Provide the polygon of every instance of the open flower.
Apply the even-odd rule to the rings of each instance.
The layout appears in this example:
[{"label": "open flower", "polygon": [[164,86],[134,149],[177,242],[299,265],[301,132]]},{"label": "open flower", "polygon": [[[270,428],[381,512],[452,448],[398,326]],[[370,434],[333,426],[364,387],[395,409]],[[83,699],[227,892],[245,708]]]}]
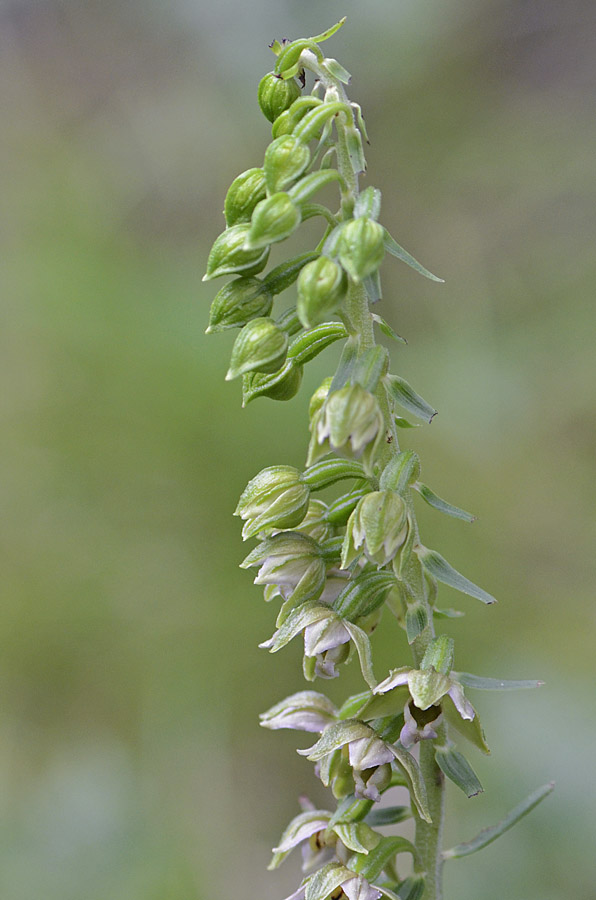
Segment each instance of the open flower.
[{"label": "open flower", "polygon": [[296,892],[289,896],[286,900],[303,900],[308,893],[309,900],[326,900],[331,897],[338,899],[344,897],[350,900],[379,900],[382,893],[379,889],[372,885],[362,875],[357,875],[352,871],[339,863],[329,863],[307,878]]},{"label": "open flower", "polygon": [[351,644],[355,646],[358,655],[363,676],[370,688],[376,684],[372,668],[372,661],[369,637],[363,629],[339,615],[333,610],[315,601],[307,601],[290,611],[279,628],[269,640],[262,643],[260,647],[276,652],[284,646],[298,634],[303,633],[305,650],[304,663],[304,674],[311,682],[315,677],[330,678],[336,677],[337,673],[336,666],[347,659]]},{"label": "open flower", "polygon": [[260,566],[254,584],[275,585],[282,596],[286,598],[291,594],[298,592],[297,600],[309,600],[319,596],[325,587],[326,566],[320,545],[309,536],[294,532],[281,532],[262,541],[245,559],[241,564],[242,568]]},{"label": "open flower", "polygon": [[264,727],[274,730],[287,728],[316,733],[320,733],[330,724],[334,723],[337,719],[338,711],[334,704],[323,694],[313,691],[301,691],[286,698],[260,715],[260,724]]}]

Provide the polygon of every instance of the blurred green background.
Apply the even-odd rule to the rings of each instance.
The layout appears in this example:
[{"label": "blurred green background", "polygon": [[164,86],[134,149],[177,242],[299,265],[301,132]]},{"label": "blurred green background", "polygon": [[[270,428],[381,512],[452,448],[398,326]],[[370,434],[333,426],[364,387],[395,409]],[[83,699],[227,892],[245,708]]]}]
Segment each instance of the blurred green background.
[{"label": "blurred green background", "polygon": [[[311,366],[300,394],[291,405],[259,400],[242,412],[238,384],[223,383],[232,337],[203,335],[214,286],[200,283],[208,248],[223,226],[222,201],[232,177],[261,160],[270,132],[256,105],[256,84],[272,66],[271,39],[313,35],[347,14],[347,26],[324,48],[354,74],[350,97],[363,105],[372,142],[368,152],[370,180],[385,193],[384,221],[399,241],[447,281],[443,287],[427,282],[393,259],[385,264],[383,314],[409,342],[392,365],[441,411],[431,426],[405,436],[422,457],[424,478],[441,494],[480,516],[472,527],[420,510],[424,539],[501,600],[489,610],[444,588],[443,600],[467,611],[445,628],[457,639],[457,668],[494,676],[545,679],[540,692],[475,696],[494,755],[473,760],[487,792],[471,801],[451,793],[447,842],[466,840],[543,782],[556,778],[557,792],[520,826],[478,856],[448,864],[447,900],[593,898],[595,712],[594,676],[595,480],[594,312],[596,8],[592,0],[558,3],[551,0],[261,0],[241,4],[238,0],[4,0],[0,5],[1,166],[3,255],[1,390],[2,602],[0,608],[0,896],[5,900],[201,900],[210,896],[282,898],[298,884],[298,861],[267,874],[268,853],[305,792],[322,800],[309,764],[295,754],[297,735],[260,731],[256,714],[301,685],[298,645],[273,658],[256,647],[272,632],[274,613],[237,565],[245,553],[233,507],[244,484],[265,464],[304,462],[308,394],[334,363],[333,352]],[[407,660],[404,638],[389,623],[376,642],[376,675]],[[360,684],[354,666],[340,684],[326,683],[334,699]]]}]

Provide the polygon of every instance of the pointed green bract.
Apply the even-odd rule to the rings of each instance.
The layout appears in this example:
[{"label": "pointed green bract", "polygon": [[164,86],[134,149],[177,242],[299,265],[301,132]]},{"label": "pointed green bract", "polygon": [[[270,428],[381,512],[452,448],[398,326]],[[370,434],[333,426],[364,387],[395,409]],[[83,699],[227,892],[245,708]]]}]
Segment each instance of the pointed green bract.
[{"label": "pointed green bract", "polygon": [[445,281],[434,275],[422,265],[392,238],[388,232],[384,229],[384,245],[387,252],[404,262],[420,274],[434,281],[442,283]]},{"label": "pointed green bract", "polygon": [[436,751],[436,759],[439,766],[445,775],[470,798],[482,792],[483,788],[479,780],[468,762],[460,752],[450,748],[439,747]]},{"label": "pointed green bract", "polygon": [[554,782],[550,782],[535,791],[508,813],[506,817],[495,825],[484,829],[471,841],[462,843],[442,853],[444,859],[459,858],[469,855],[482,849],[487,846],[515,825],[522,818],[530,812],[555,789]]},{"label": "pointed green bract", "polygon": [[435,509],[452,517],[469,522],[475,521],[475,516],[449,503],[436,495],[428,486],[423,483],[418,481],[412,486],[425,501],[429,505]]},{"label": "pointed green bract", "polygon": [[496,603],[496,599],[483,589],[476,585],[456,570],[438,553],[422,546],[415,551],[423,565],[430,574],[439,581],[446,584],[463,593],[473,597],[488,605]]},{"label": "pointed green bract", "polygon": [[409,412],[426,422],[429,424],[438,412],[431,406],[418,394],[412,388],[405,379],[395,375],[387,375],[385,381],[389,395],[395,403],[397,403]]}]

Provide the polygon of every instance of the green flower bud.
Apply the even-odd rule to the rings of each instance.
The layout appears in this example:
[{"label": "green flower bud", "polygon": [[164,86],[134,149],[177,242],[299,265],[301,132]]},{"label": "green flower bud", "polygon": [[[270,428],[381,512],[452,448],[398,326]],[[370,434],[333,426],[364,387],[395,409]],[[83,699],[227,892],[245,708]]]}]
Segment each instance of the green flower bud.
[{"label": "green flower bud", "polygon": [[242,329],[233,346],[230,367],[226,376],[226,380],[231,380],[245,373],[254,371],[261,372],[276,372],[284,363],[286,356],[288,344],[287,334],[283,331],[269,318],[258,318],[252,320]]},{"label": "green flower bud", "polygon": [[245,247],[253,249],[266,247],[270,244],[284,240],[298,228],[302,219],[301,208],[295,204],[287,193],[278,192],[260,201],[254,209],[249,232],[246,240]]},{"label": "green flower bud", "polygon": [[337,451],[350,450],[353,455],[360,456],[367,447],[375,448],[383,429],[383,417],[377,401],[374,396],[357,384],[349,384],[330,394],[321,410],[316,431],[316,439],[320,446],[328,439],[331,447]]},{"label": "green flower bud", "polygon": [[347,291],[347,276],[339,264],[325,256],[321,256],[309,263],[301,270],[297,283],[297,311],[304,328],[310,328],[324,320],[338,309]]},{"label": "green flower bud", "polygon": [[284,134],[288,134],[292,133],[295,127],[308,111],[314,107],[320,105],[324,102],[319,98],[311,96],[305,96],[298,99],[284,112],[273,122],[272,133],[273,137],[276,138]]},{"label": "green flower bud", "polygon": [[266,196],[265,178],[263,168],[251,168],[238,176],[232,183],[225,198],[224,211],[227,225],[229,226],[250,221],[252,213],[257,203]]},{"label": "green flower bud", "polygon": [[260,396],[280,401],[290,400],[295,396],[299,389],[302,380],[303,370],[302,366],[297,365],[291,360],[287,360],[286,364],[277,372],[273,374],[255,373],[249,373],[243,376],[243,406]]},{"label": "green flower bud", "polygon": [[238,278],[223,287],[216,295],[211,305],[209,325],[206,333],[220,332],[235,327],[242,327],[254,318],[268,316],[271,311],[273,300],[273,295],[262,282],[255,278]]},{"label": "green flower bud", "polygon": [[258,274],[265,267],[269,254],[269,247],[248,250],[244,247],[249,228],[247,224],[239,224],[228,228],[216,238],[209,254],[206,273],[202,280],[207,281],[220,276],[234,274],[241,274],[247,276]]},{"label": "green flower bud", "polygon": [[292,135],[284,135],[271,142],[266,151],[263,165],[268,192],[272,194],[282,190],[297,180],[307,167],[310,161],[310,151],[307,146]]},{"label": "green flower bud", "polygon": [[405,541],[408,533],[409,525],[406,505],[401,497],[393,491],[376,491],[369,493],[360,500],[349,519],[342,549],[341,567],[345,568],[364,551],[366,557],[378,566],[383,566],[393,559]]},{"label": "green flower bud", "polygon": [[302,483],[300,472],[293,467],[283,465],[268,467],[263,470],[249,482],[241,496],[234,514],[247,521],[242,532],[245,539],[266,530],[293,528],[301,523],[307,511],[310,494],[309,488]]},{"label": "green flower bud", "polygon": [[263,113],[270,122],[274,122],[277,117],[291,106],[294,101],[301,95],[300,87],[294,78],[284,79],[273,73],[268,73],[261,80],[258,87],[258,103]]},{"label": "green flower bud", "polygon": [[312,421],[323,405],[328,395],[332,380],[332,376],[325,378],[321,384],[312,395],[309,405],[309,420]]},{"label": "green flower bud", "polygon": [[338,252],[340,262],[354,281],[359,282],[377,270],[384,257],[384,228],[373,220],[366,217],[359,217],[346,223],[342,229],[339,241]]}]

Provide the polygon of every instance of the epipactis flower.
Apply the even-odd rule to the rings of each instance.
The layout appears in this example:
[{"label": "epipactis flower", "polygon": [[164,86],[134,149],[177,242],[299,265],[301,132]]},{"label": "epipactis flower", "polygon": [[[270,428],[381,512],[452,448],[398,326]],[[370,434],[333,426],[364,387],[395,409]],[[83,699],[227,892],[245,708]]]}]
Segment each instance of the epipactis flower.
[{"label": "epipactis flower", "polygon": [[332,450],[362,458],[365,471],[371,472],[375,453],[382,438],[384,427],[383,416],[377,401],[373,395],[358,384],[348,384],[339,390],[329,394],[320,409],[313,418],[313,432],[309,452],[308,465],[312,463]]},{"label": "epipactis flower", "polygon": [[308,536],[295,532],[282,532],[264,540],[249,554],[241,564],[242,569],[256,566],[260,567],[254,583],[264,585],[275,585],[284,599],[298,591],[302,602],[307,601],[319,596],[324,588],[326,571],[326,565],[322,549],[318,543]]},{"label": "epipactis flower", "polygon": [[239,516],[246,522],[242,533],[243,540],[267,530],[291,528],[300,524],[307,512],[310,495],[310,489],[301,481],[301,474],[295,467],[280,465],[265,468],[251,480],[241,495],[234,514]]},{"label": "epipactis flower", "polygon": [[[422,660],[420,669],[401,667],[392,671],[389,676],[373,689],[374,693],[382,694],[402,685],[407,685],[414,705],[418,710],[425,711],[435,706],[439,706],[443,697],[449,696],[461,718],[465,721],[472,721],[476,714],[472,705],[465,696],[462,685],[450,674],[453,660],[453,640],[442,634],[430,644]],[[404,713],[406,720],[401,741],[406,746],[422,738],[430,737],[430,731],[425,732],[420,722],[416,722],[407,702]]]},{"label": "epipactis flower", "polygon": [[380,567],[392,560],[405,542],[409,531],[409,523],[406,504],[400,495],[394,491],[376,491],[366,494],[358,503],[348,521],[342,551],[341,566],[346,569],[364,550],[365,556]]},{"label": "epipactis flower", "polygon": [[305,880],[298,890],[285,900],[327,900],[327,898],[347,898],[347,900],[379,900],[382,892],[369,883],[363,876],[354,874],[354,872],[339,863],[330,863],[319,870]]},{"label": "epipactis flower", "polygon": [[301,691],[288,697],[260,715],[260,724],[264,727],[274,730],[289,728],[314,733],[320,733],[329,725],[337,721],[338,711],[334,704],[323,694],[313,691]]}]

